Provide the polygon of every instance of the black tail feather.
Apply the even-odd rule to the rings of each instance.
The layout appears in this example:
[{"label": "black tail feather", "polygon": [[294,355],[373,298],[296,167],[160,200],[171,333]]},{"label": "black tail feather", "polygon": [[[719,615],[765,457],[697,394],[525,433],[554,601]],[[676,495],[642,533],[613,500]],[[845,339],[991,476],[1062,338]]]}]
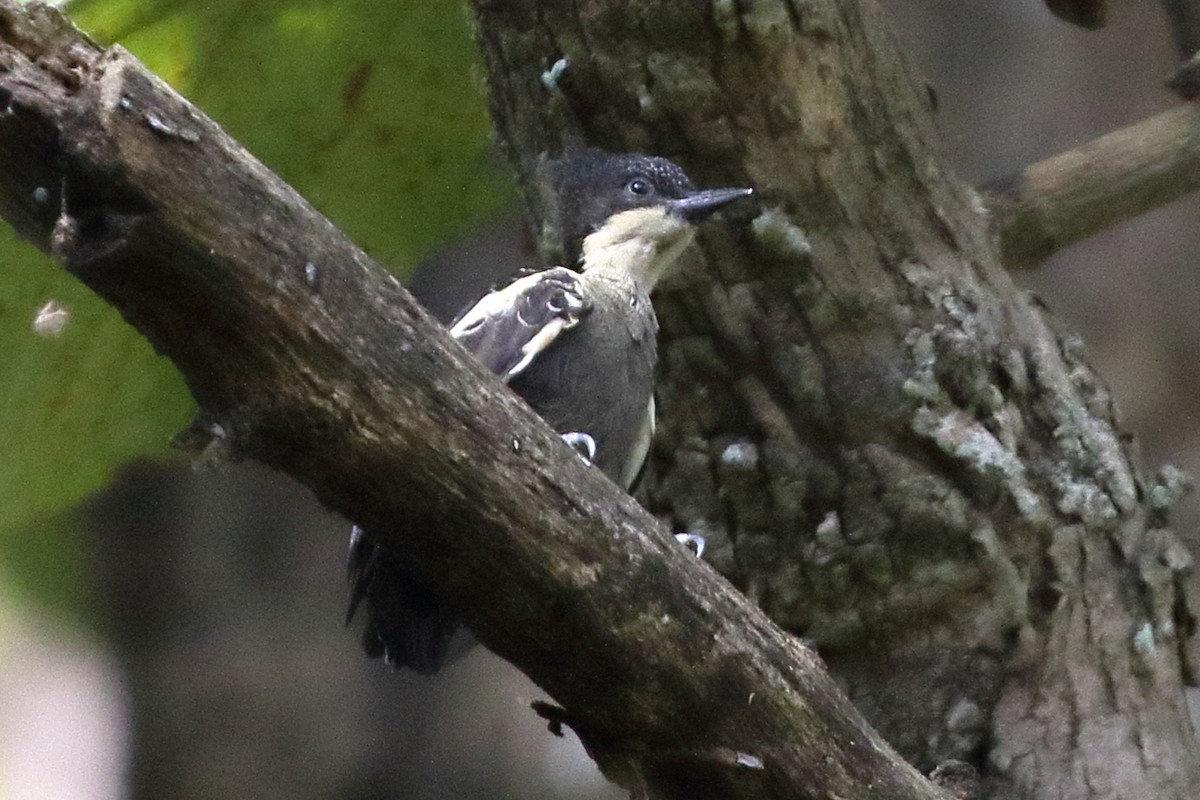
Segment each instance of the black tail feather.
[{"label": "black tail feather", "polygon": [[364,531],[356,526],[351,531],[348,571],[351,588],[346,622],[350,623],[360,606],[365,606],[366,620],[362,640],[363,649],[369,657],[383,659],[395,668],[409,668],[423,675],[432,675],[446,662],[452,638],[459,627],[457,619],[441,605],[431,593],[404,573],[384,549],[378,547]]}]

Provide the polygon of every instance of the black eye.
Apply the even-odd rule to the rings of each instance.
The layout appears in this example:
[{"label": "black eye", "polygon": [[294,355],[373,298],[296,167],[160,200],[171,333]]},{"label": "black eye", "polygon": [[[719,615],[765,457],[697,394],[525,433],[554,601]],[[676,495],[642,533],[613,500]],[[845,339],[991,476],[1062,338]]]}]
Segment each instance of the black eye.
[{"label": "black eye", "polygon": [[647,196],[653,193],[653,186],[648,180],[642,177],[636,177],[629,180],[625,186],[625,190],[630,193],[639,196]]}]

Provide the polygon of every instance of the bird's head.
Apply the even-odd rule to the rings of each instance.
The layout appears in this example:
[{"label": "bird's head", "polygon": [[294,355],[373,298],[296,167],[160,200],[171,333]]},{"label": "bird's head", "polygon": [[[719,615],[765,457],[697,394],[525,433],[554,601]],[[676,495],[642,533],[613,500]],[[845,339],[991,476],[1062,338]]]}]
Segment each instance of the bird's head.
[{"label": "bird's head", "polygon": [[615,154],[589,149],[570,152],[556,165],[556,185],[564,238],[567,242],[581,242],[585,269],[616,266],[630,270],[650,290],[695,235],[693,225],[732,201],[752,194],[750,189],[697,190],[682,169],[668,159],[638,154]]}]

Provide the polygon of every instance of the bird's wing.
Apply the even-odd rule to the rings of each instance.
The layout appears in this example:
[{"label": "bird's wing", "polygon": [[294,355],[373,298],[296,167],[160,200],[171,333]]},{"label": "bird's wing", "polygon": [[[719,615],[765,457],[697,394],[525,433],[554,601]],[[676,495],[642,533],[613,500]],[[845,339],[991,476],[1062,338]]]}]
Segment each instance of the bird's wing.
[{"label": "bird's wing", "polygon": [[367,619],[362,633],[362,647],[370,658],[382,658],[397,668],[406,667],[426,676],[432,674],[453,655],[451,647],[452,639],[459,626],[457,619],[426,590],[406,575],[386,551],[377,546],[372,538],[356,525],[351,530],[348,565],[351,593],[345,624],[350,624],[358,608],[365,602]]},{"label": "bird's wing", "polygon": [[[374,539],[355,526],[351,534],[348,570],[351,587],[347,624],[361,605],[366,607],[367,619],[363,634],[363,646],[369,657],[383,657],[390,663],[431,675],[451,654],[451,639],[458,627],[456,618],[402,571],[385,550],[377,546]],[[521,374],[562,332],[574,327],[589,309],[577,273],[560,266],[539,272],[522,274],[505,286],[490,292],[468,309],[451,327],[451,334],[506,382]]]},{"label": "bird's wing", "polygon": [[469,349],[484,365],[507,382],[521,374],[563,332],[575,326],[589,309],[578,274],[561,266],[523,276],[484,296],[461,316],[450,329],[451,335]]}]

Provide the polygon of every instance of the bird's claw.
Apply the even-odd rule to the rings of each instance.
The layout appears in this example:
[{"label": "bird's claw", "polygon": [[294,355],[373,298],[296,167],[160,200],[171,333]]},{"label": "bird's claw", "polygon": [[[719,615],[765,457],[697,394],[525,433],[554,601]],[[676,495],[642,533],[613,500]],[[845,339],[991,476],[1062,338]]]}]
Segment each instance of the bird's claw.
[{"label": "bird's claw", "polygon": [[597,446],[593,437],[585,432],[569,432],[561,435],[562,440],[576,452],[584,462],[590,465],[594,461],[597,450]]},{"label": "bird's claw", "polygon": [[705,541],[704,537],[696,534],[686,533],[679,533],[674,535],[677,541],[686,547],[697,557],[702,557],[705,549]]}]

